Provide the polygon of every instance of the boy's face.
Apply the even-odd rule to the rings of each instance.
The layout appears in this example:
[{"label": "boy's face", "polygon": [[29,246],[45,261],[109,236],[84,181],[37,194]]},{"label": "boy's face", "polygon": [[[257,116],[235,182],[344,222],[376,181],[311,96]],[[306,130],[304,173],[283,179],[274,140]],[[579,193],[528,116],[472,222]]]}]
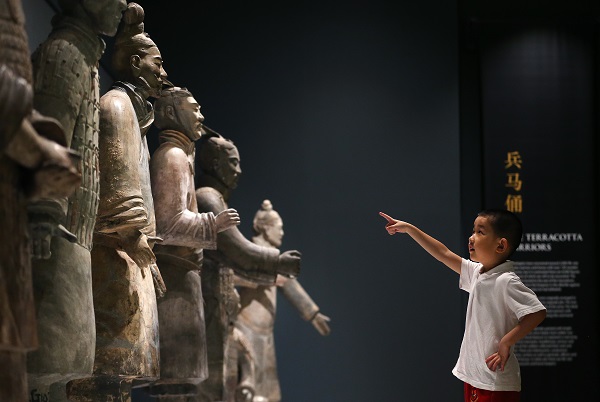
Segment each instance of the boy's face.
[{"label": "boy's face", "polygon": [[474,222],[473,232],[469,239],[468,245],[470,257],[471,260],[481,263],[487,269],[494,267],[501,258],[501,254],[504,246],[501,245],[501,239],[497,236],[493,230],[488,217],[478,216]]}]

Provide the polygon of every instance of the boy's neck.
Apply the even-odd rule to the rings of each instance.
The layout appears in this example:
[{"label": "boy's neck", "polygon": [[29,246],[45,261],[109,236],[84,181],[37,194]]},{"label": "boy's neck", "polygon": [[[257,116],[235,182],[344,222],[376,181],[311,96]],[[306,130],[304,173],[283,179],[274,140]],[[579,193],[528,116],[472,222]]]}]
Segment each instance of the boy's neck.
[{"label": "boy's neck", "polygon": [[489,264],[484,264],[480,270],[480,273],[484,273],[508,261],[507,259],[500,259],[496,261]]}]

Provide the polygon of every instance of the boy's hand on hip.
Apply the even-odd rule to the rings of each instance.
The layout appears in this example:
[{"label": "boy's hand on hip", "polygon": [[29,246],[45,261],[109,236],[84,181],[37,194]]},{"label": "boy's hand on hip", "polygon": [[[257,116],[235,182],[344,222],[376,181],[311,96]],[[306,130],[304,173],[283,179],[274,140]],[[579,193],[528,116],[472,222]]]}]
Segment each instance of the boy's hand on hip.
[{"label": "boy's hand on hip", "polygon": [[486,358],[485,362],[487,366],[490,370],[495,372],[499,366],[500,371],[504,371],[505,364],[509,357],[510,347],[500,342],[498,348],[498,352],[495,353]]}]

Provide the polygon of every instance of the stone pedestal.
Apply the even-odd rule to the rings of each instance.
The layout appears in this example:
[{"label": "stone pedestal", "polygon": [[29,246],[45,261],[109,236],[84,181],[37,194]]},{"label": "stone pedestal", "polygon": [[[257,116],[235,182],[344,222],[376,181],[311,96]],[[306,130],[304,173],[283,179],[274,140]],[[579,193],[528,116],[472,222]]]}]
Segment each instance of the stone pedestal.
[{"label": "stone pedestal", "polygon": [[68,400],[74,402],[135,402],[133,396],[135,388],[146,386],[156,378],[145,378],[130,376],[109,376],[99,375],[91,377],[75,379],[67,383],[66,390]]},{"label": "stone pedestal", "polygon": [[199,386],[202,381],[194,378],[189,378],[187,379],[181,378],[175,379],[160,379],[149,386],[149,393],[152,398],[157,401],[172,402],[201,402],[202,400],[199,395]]}]

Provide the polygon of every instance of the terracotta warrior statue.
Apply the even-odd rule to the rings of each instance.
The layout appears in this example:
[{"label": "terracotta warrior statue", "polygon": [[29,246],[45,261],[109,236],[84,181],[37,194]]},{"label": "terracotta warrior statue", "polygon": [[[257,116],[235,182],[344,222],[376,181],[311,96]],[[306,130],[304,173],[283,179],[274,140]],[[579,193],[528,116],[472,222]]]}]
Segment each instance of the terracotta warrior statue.
[{"label": "terracotta warrior statue", "polygon": [[[40,200],[29,205],[34,249],[33,276],[40,343],[38,350],[28,355],[28,371],[30,375],[30,388],[31,392],[48,393],[50,385],[66,378],[89,375],[92,371],[95,345],[95,328],[93,310],[90,253],[99,195],[98,161],[99,97],[98,63],[105,49],[105,44],[99,35],[111,36],[115,34],[125,6],[125,0],[59,0],[60,12],[52,20],[53,28],[47,40],[40,45],[33,55],[35,108],[44,114],[56,118],[63,126],[68,146],[80,154],[81,184],[72,196],[57,203],[50,200]],[[54,392],[52,401],[60,397]]]},{"label": "terracotta warrior statue", "polygon": [[[321,335],[327,335],[331,332],[328,323],[330,319],[321,313],[319,308],[305,291],[297,280],[279,276],[275,285],[256,285],[244,280],[238,281],[241,307],[236,323],[236,327],[243,332],[250,342],[255,353],[256,385],[256,391],[255,402],[277,402],[281,400],[281,395],[277,372],[273,330],[276,316],[277,288],[280,288],[283,294],[300,313],[301,317],[312,324]],[[264,200],[260,210],[256,213],[253,223],[255,235],[252,239],[254,243],[265,247],[276,248],[281,246],[284,233],[282,220],[278,213],[274,210],[269,200]]]},{"label": "terracotta warrior statue", "polygon": [[[100,101],[100,138],[99,143],[100,199],[93,239],[92,267],[93,298],[96,323],[96,351],[94,364],[95,386],[85,381],[74,383],[73,392],[107,395],[105,401],[114,393],[122,395],[123,389],[106,389],[111,384],[131,384],[132,378],[144,378],[155,379],[159,374],[158,316],[154,283],[160,293],[164,292],[152,248],[156,240],[154,210],[150,184],[148,147],[145,136],[154,118],[152,105],[146,99],[159,96],[164,73],[160,51],[144,30],[144,9],[136,3],[128,3],[115,40],[112,64],[117,80]],[[128,381],[120,381],[124,376],[128,377]]]},{"label": "terracotta warrior statue", "polygon": [[80,176],[67,148],[58,144],[65,144],[64,132],[57,120],[42,115],[33,109],[32,70],[21,0],[0,0],[0,204],[0,227],[2,231],[0,246],[0,368],[0,401],[24,402],[28,400],[26,360],[26,352],[36,349],[38,342],[31,272],[31,253],[26,206],[27,200],[54,199],[69,196],[80,183]]},{"label": "terracotta warrior statue", "polygon": [[199,214],[195,194],[194,171],[195,141],[201,137],[203,117],[198,103],[187,89],[178,87],[163,89],[160,97],[154,102],[155,114],[155,126],[160,130],[159,137],[160,146],[151,157],[150,171],[156,218],[156,232],[164,240],[155,246],[154,251],[168,291],[158,302],[158,311],[160,335],[160,380],[153,384],[152,393],[160,395],[198,394],[197,386],[208,377],[204,312],[200,272],[202,268],[203,249],[217,249],[217,234],[239,224],[239,216],[234,209],[226,209],[218,213],[208,212]]},{"label": "terracotta warrior statue", "polygon": [[[217,237],[218,250],[206,250],[202,273],[202,288],[205,301],[205,315],[207,335],[209,378],[201,384],[204,400],[215,401],[222,401],[225,387],[225,358],[228,353],[229,320],[227,314],[227,306],[234,302],[234,272],[248,279],[266,284],[273,284],[278,274],[286,276],[296,276],[299,272],[301,256],[299,252],[294,250],[281,253],[276,249],[257,245],[245,238],[236,226],[230,230],[219,233]],[[199,185],[196,194],[199,211],[218,213],[228,208],[228,201],[232,191],[236,188],[241,171],[239,154],[236,146],[230,141],[217,134],[203,136],[200,140],[196,166],[199,170],[197,177]]]}]

